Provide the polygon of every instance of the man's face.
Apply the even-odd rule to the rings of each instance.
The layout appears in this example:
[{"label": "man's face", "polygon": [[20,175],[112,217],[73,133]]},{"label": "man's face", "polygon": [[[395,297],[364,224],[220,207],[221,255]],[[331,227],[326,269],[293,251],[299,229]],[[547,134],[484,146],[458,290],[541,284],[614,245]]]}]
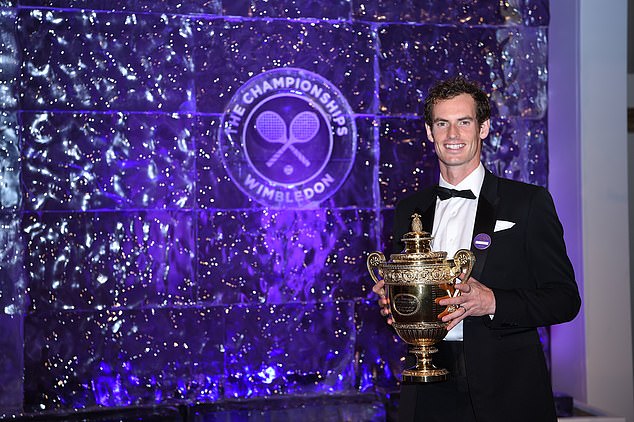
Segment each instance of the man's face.
[{"label": "man's face", "polygon": [[453,98],[440,101],[433,106],[433,121],[432,126],[426,125],[427,135],[430,141],[434,143],[435,150],[439,160],[441,171],[445,177],[446,171],[470,172],[479,166],[482,141],[489,134],[490,120],[485,121],[480,127],[476,118],[476,105],[474,99],[469,94],[461,94]]}]

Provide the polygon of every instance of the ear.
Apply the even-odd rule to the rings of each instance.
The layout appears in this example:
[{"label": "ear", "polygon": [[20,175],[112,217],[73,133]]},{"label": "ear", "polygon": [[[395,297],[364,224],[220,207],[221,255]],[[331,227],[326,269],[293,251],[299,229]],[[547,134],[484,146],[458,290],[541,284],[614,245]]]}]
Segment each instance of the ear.
[{"label": "ear", "polygon": [[479,135],[480,139],[484,139],[489,135],[490,129],[490,119],[485,120],[480,127],[480,131]]},{"label": "ear", "polygon": [[425,124],[426,131],[428,140],[433,143],[434,141],[433,135],[431,127],[427,124]]}]

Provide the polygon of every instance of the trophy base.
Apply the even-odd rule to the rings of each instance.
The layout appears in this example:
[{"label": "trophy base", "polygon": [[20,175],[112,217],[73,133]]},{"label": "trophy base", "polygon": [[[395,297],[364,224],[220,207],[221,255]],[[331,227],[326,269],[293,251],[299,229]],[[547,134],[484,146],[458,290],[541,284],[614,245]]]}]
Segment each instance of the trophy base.
[{"label": "trophy base", "polygon": [[410,346],[410,352],[416,359],[416,364],[413,366],[404,370],[402,374],[402,381],[409,383],[426,383],[446,381],[448,379],[449,371],[443,368],[437,368],[432,362],[431,356],[438,351],[435,347],[428,345],[420,345],[418,346]]},{"label": "trophy base", "polygon": [[445,369],[421,369],[411,368],[403,371],[402,376],[402,381],[408,383],[426,383],[446,381],[450,372]]}]

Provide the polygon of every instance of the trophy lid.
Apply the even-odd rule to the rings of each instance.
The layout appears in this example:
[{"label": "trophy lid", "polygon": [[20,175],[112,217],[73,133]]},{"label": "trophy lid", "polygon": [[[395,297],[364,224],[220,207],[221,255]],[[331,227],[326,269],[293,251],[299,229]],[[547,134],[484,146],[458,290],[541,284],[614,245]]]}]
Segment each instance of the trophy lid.
[{"label": "trophy lid", "polygon": [[446,256],[446,252],[440,251],[431,251],[431,240],[434,238],[427,232],[423,231],[422,224],[419,214],[415,213],[412,216],[411,231],[405,234],[401,239],[405,245],[404,249],[400,254],[391,254],[391,260],[394,262],[431,261],[443,260]]}]

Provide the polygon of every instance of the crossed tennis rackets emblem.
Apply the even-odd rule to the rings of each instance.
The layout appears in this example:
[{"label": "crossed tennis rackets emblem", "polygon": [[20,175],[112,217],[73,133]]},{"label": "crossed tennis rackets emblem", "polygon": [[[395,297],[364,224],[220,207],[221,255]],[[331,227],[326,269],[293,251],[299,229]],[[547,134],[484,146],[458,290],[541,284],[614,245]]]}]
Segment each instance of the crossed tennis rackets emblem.
[{"label": "crossed tennis rackets emblem", "polygon": [[320,128],[320,122],[316,113],[311,111],[304,111],[297,114],[292,120],[288,128],[284,119],[277,113],[273,111],[264,111],[257,117],[255,126],[258,133],[264,140],[270,143],[282,144],[266,162],[266,166],[270,168],[279,160],[286,150],[290,150],[294,155],[305,167],[309,167],[311,164],[308,158],[300,151],[294,145],[308,142],[315,138]]}]

